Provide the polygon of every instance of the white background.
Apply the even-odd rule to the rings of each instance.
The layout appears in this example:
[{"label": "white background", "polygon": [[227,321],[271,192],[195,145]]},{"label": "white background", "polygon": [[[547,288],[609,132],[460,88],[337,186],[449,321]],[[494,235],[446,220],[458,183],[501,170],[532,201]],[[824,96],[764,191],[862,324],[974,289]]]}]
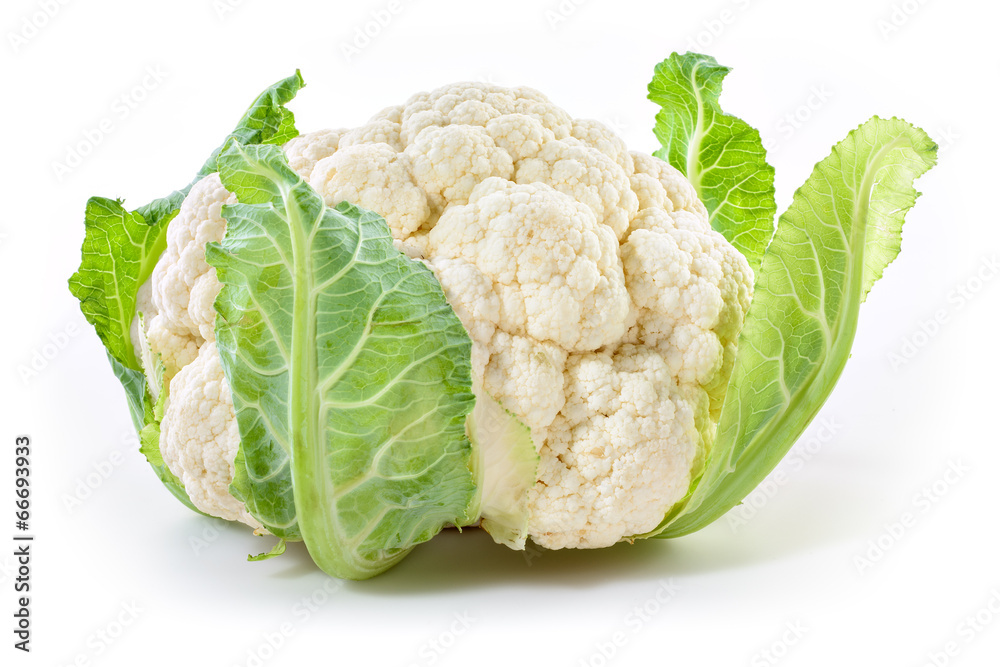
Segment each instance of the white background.
[{"label": "white background", "polygon": [[[640,2],[598,0],[476,2],[401,0],[398,13],[349,59],[343,49],[388,0],[341,3],[214,0],[49,2],[51,19],[39,14],[45,2],[6,0],[0,13],[4,143],[0,229],[0,310],[3,314],[0,534],[6,546],[13,531],[13,437],[28,433],[34,442],[34,651],[28,656],[12,650],[12,549],[0,547],[4,665],[253,665],[329,664],[810,665],[994,665],[1000,652],[1000,541],[997,537],[998,295],[997,135],[998,6],[993,2],[912,0]],[[353,125],[418,91],[464,78],[538,87],[574,116],[598,118],[616,127],[632,149],[653,150],[653,106],[644,95],[654,64],[675,50],[707,51],[735,69],[726,81],[724,107],[754,124],[771,143],[780,210],[829,147],[872,114],[899,115],[929,130],[941,143],[940,164],[917,185],[925,193],[906,221],[903,252],[865,303],[851,361],[820,417],[781,467],[785,476],[754,496],[754,505],[690,537],[587,552],[514,554],[477,531],[444,534],[374,581],[340,584],[318,572],[300,546],[267,563],[247,563],[244,556],[270,546],[243,528],[197,517],[171,498],[138,453],[121,390],[65,283],[79,261],[84,202],[89,195],[120,196],[133,208],[184,184],[262,88],[300,67],[309,85],[292,105],[302,130]],[[76,168],[58,176],[54,168],[107,117],[112,127]],[[125,118],[118,111],[122,94],[137,100]],[[946,320],[935,328],[927,324],[939,310]],[[304,614],[303,598],[323,601]]]}]

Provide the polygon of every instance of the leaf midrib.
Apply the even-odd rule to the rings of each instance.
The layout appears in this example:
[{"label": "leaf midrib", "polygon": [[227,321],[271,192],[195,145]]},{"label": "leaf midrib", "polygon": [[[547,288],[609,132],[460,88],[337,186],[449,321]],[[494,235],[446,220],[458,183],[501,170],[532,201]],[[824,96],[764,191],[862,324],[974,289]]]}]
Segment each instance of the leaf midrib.
[{"label": "leaf midrib", "polygon": [[701,174],[697,166],[701,151],[701,147],[704,137],[704,111],[705,107],[700,86],[697,83],[697,73],[702,63],[698,63],[692,68],[689,78],[696,102],[696,121],[692,140],[688,145],[686,164],[687,168],[687,176],[698,195],[702,199]]}]

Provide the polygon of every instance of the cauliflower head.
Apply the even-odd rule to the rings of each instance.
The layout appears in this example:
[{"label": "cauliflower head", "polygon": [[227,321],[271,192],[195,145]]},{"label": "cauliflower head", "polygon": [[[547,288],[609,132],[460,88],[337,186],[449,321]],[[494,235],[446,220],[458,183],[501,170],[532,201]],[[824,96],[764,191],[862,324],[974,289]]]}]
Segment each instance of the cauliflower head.
[{"label": "cauliflower head", "polygon": [[[685,496],[710,447],[735,356],[736,341],[752,296],[753,273],[742,255],[711,227],[706,210],[683,175],[660,159],[630,151],[616,134],[598,121],[574,119],[536,90],[463,82],[414,96],[404,104],[383,110],[362,127],[304,133],[284,145],[290,165],[332,206],[345,200],[384,216],[399,249],[430,266],[473,341],[472,363],[476,392],[486,392],[527,425],[540,458],[536,481],[528,496],[530,536],[546,548],[599,548],[654,530],[671,507]],[[185,486],[195,506],[209,514],[262,527],[229,492],[239,440],[233,406],[214,342],[214,300],[221,286],[205,258],[205,243],[221,240],[226,228],[220,207],[235,200],[214,174],[195,184],[169,228],[167,248],[139,299],[150,348],[161,355],[170,389],[159,440],[164,461]]]}]

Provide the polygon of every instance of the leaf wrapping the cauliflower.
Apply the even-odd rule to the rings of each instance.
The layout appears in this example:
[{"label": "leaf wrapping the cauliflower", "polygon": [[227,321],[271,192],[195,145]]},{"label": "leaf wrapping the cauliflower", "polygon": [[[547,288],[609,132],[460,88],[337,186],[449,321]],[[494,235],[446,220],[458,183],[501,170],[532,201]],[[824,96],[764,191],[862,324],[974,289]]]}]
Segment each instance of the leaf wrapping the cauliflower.
[{"label": "leaf wrapping the cauliflower", "polygon": [[[264,146],[243,146],[234,141],[217,157],[222,183],[240,202],[223,208],[228,230],[221,244],[209,244],[205,254],[223,286],[216,301],[218,349],[231,389],[241,437],[241,462],[232,487],[253,515],[279,537],[301,536],[316,564],[338,578],[365,579],[384,571],[448,524],[463,525],[474,519],[466,514],[475,491],[470,467],[471,446],[464,430],[475,400],[471,390],[471,341],[429,268],[395,250],[387,223],[380,216],[345,203],[328,210],[320,196],[290,168],[280,148]],[[292,491],[292,498],[276,493],[276,485]]]},{"label": "leaf wrapping the cauliflower", "polygon": [[707,208],[712,226],[743,254],[754,271],[758,270],[762,256],[773,234],[776,208],[774,197],[774,169],[766,162],[766,154],[758,131],[739,118],[723,112],[718,101],[722,88],[722,81],[731,69],[720,65],[712,57],[694,53],[674,54],[656,66],[653,78],[649,85],[649,99],[661,106],[653,131],[663,147],[653,154],[666,161],[686,176]]},{"label": "leaf wrapping the cauliflower", "polygon": [[873,118],[850,133],[816,167],[779,220],[775,236],[766,253],[755,286],[755,296],[739,340],[736,364],[721,414],[717,437],[705,470],[688,499],[673,509],[661,527],[660,537],[673,537],[699,530],[739,503],[774,468],[815,416],[831,392],[850,355],[861,302],[899,252],[904,216],[919,196],[912,183],[936,163],[936,147],[925,132],[901,120]]},{"label": "leaf wrapping the cauliflower", "polygon": [[232,141],[236,141],[244,145],[258,144],[281,145],[298,136],[299,132],[295,126],[293,113],[285,107],[306,84],[297,69],[295,74],[280,81],[269,87],[256,98],[241,118],[236,127],[215,150],[203,166],[195,180],[216,172],[218,155]]},{"label": "leaf wrapping the cauliflower", "polygon": [[85,216],[86,233],[83,245],[81,267],[69,280],[70,292],[80,300],[84,316],[94,327],[109,354],[127,368],[142,371],[131,341],[130,328],[135,315],[136,297],[139,288],[152,272],[156,262],[166,246],[166,227],[177,211],[168,211],[162,199],[134,212],[125,211],[120,200],[94,197],[87,202]]},{"label": "leaf wrapping the cauliflower", "polygon": [[477,495],[472,514],[481,517],[480,525],[496,542],[517,550],[523,550],[528,536],[528,525],[530,517],[528,493],[535,483],[540,458],[532,441],[529,428],[514,415],[505,409],[483,389],[477,395],[475,407],[467,422],[467,429],[474,448]]},{"label": "leaf wrapping the cauliflower", "polygon": [[80,269],[70,278],[70,292],[80,300],[82,310],[104,344],[114,373],[124,388],[132,420],[142,444],[141,451],[146,455],[156,475],[172,494],[191,509],[197,511],[179,480],[164,464],[159,454],[158,443],[151,447],[149,441],[154,431],[158,434],[158,420],[142,366],[135,353],[130,331],[135,312],[138,288],[147,280],[166,245],[166,227],[177,211],[171,208],[175,202],[177,207],[184,196],[170,195],[132,212],[125,211],[120,201],[95,197],[88,201],[85,220],[86,230]]},{"label": "leaf wrapping the cauliflower", "polygon": [[163,418],[169,388],[164,381],[165,368],[160,355],[153,352],[148,342],[144,314],[138,313],[138,333],[142,367],[145,369],[145,374],[148,397],[152,402],[152,414],[140,431],[140,451],[155,469],[164,469],[176,482],[176,479],[165,465],[159,445],[160,435],[160,425]]},{"label": "leaf wrapping the cauliflower", "polygon": [[[68,282],[70,291],[80,302],[81,310],[105,346],[114,373],[124,387],[132,420],[142,444],[141,451],[147,457],[157,476],[174,495],[190,508],[196,511],[180,481],[164,464],[159,449],[159,423],[162,418],[162,399],[158,414],[151,394],[158,392],[148,387],[141,360],[137,358],[131,335],[131,327],[136,314],[137,293],[141,285],[147,281],[166,246],[166,233],[169,222],[176,216],[185,197],[194,183],[216,170],[216,158],[221,146],[212,153],[190,185],[130,212],[125,209],[121,200],[93,197],[87,202],[85,214],[85,236],[81,251],[81,265]],[[270,87],[257,97],[230,135],[248,143],[283,143],[297,135],[292,114],[284,106],[305,83],[297,72]],[[162,398],[167,391],[161,390],[158,394]]]}]

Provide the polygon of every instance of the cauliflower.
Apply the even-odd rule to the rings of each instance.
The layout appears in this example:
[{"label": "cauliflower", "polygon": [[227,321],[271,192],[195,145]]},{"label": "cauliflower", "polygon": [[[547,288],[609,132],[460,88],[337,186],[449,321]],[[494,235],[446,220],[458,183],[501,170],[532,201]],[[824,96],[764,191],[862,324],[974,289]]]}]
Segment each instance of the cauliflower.
[{"label": "cauliflower", "polygon": [[[541,462],[528,498],[530,537],[547,548],[599,548],[653,530],[686,493],[712,441],[740,330],[752,296],[753,273],[744,257],[710,226],[706,209],[682,174],[661,160],[627,150],[622,140],[598,121],[573,119],[536,90],[461,82],[412,97],[406,104],[385,109],[360,128],[327,130],[301,135],[284,145],[289,164],[332,206],[346,200],[385,217],[398,247],[431,267],[471,338],[474,384],[528,425]],[[159,442],[164,460],[200,511],[262,527],[229,492],[239,441],[232,401],[214,342],[214,300],[221,286],[205,258],[205,243],[222,239],[225,228],[221,205],[235,201],[213,174],[194,185],[168,229],[167,246],[139,300],[150,348],[163,358],[169,391]]]},{"label": "cauliflower", "polygon": [[758,131],[717,104],[727,68],[704,54],[674,54],[657,65],[647,91],[658,109],[654,125],[659,157],[629,151],[622,139],[599,121],[575,119],[535,90],[463,82],[420,94],[376,114],[365,125],[300,134],[288,105],[305,83],[298,71],[261,92],[189,186],[132,210],[105,196],[88,199],[80,267],[68,282],[124,390],[143,454],[164,486],[185,506],[275,535],[279,541],[256,561],[283,553],[287,541],[303,541],[316,565],[332,576],[364,580],[386,570],[447,526],[480,525],[497,542],[521,550],[528,538],[547,548],[596,548],[641,538],[686,536],[716,520],[744,499],[782,459],[830,394],[851,352],[859,305],[899,251],[903,218],[918,196],[912,183],[935,163],[936,145],[923,131],[899,119],[873,118],[847,135],[816,168],[775,223],[774,174]]}]

